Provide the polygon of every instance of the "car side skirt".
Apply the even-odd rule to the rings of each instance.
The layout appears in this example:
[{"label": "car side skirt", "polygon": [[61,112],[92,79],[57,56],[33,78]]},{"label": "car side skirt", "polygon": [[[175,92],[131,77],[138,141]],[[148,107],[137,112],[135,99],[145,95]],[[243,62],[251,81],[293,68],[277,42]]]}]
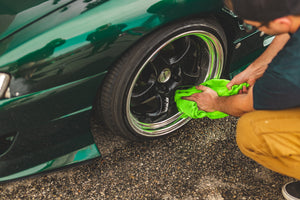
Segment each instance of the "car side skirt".
[{"label": "car side skirt", "polygon": [[58,168],[71,165],[74,164],[88,160],[99,157],[100,153],[96,145],[92,144],[78,150],[71,152],[67,154],[54,159],[35,166],[31,168],[3,177],[0,177],[0,181],[6,181],[20,178],[28,176],[35,174],[44,172],[52,170]]}]

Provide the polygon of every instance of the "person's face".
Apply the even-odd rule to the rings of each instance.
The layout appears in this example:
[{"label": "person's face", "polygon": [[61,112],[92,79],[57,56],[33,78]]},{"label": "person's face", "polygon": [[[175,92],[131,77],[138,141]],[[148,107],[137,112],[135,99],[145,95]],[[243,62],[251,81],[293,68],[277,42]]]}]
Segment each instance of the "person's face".
[{"label": "person's face", "polygon": [[253,26],[257,28],[261,31],[262,31],[267,34],[271,35],[275,35],[284,33],[288,33],[290,31],[290,27],[288,23],[284,23],[286,22],[280,19],[282,18],[278,19],[276,19],[267,23],[259,22],[258,21],[244,20],[245,23]]}]

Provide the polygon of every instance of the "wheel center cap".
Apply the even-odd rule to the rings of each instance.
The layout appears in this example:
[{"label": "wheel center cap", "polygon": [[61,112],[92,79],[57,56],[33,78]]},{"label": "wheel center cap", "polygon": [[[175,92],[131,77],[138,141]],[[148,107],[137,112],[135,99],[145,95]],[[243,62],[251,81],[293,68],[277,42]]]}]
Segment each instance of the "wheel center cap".
[{"label": "wheel center cap", "polygon": [[171,77],[171,70],[168,68],[164,68],[166,69],[163,69],[158,78],[158,82],[162,83],[166,83]]}]

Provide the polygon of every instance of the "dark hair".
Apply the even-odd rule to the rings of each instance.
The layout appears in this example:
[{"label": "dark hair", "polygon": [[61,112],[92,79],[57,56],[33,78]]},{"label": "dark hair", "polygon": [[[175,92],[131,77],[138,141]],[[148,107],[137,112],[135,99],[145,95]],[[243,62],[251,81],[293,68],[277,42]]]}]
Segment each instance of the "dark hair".
[{"label": "dark hair", "polygon": [[300,13],[300,1],[298,0],[225,0],[224,3],[228,5],[232,4],[234,12],[239,16],[244,19],[255,21],[261,21],[268,22],[278,18],[290,15],[299,15]]}]

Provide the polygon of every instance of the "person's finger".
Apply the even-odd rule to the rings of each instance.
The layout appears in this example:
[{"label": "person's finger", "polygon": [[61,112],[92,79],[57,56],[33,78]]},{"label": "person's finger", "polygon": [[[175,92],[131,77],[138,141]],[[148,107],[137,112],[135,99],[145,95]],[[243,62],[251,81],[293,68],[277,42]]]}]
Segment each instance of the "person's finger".
[{"label": "person's finger", "polygon": [[239,90],[238,94],[246,94],[248,92],[248,88],[245,86],[243,86],[242,89]]},{"label": "person's finger", "polygon": [[210,88],[202,85],[200,85],[195,87],[197,88],[195,89],[204,91]]},{"label": "person's finger", "polygon": [[247,87],[245,86],[243,86],[243,93],[247,93],[248,91]]},{"label": "person's finger", "polygon": [[252,79],[250,79],[246,82],[248,82],[249,86],[253,86],[255,84],[256,80]]},{"label": "person's finger", "polygon": [[233,85],[232,81],[231,81],[225,86],[229,89],[227,90],[231,90]]},{"label": "person's finger", "polygon": [[190,101],[195,101],[197,99],[193,96],[185,96],[187,97],[182,97],[182,99]]},{"label": "person's finger", "polygon": [[234,78],[225,86],[230,90],[231,90],[233,85],[236,85],[237,83],[237,82],[235,78]]}]

